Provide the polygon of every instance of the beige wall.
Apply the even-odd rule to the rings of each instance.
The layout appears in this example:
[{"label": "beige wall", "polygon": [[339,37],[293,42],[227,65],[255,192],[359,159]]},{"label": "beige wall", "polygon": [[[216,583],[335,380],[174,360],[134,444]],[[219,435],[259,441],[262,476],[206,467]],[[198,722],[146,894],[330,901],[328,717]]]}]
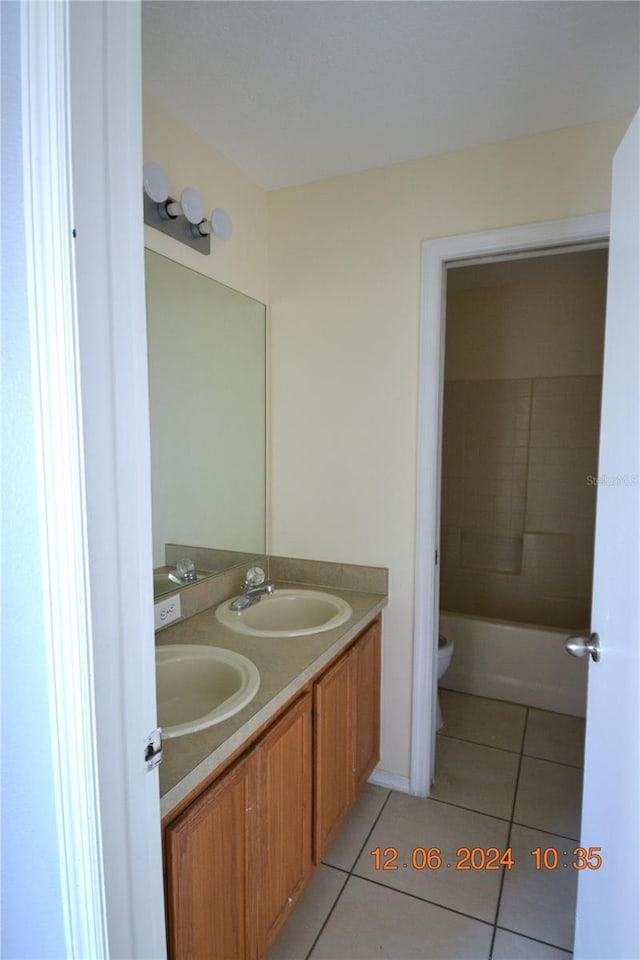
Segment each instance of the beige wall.
[{"label": "beige wall", "polygon": [[608,210],[611,158],[626,126],[617,122],[589,125],[326,180],[269,194],[269,249],[272,354],[271,497],[272,548],[275,553],[390,566],[390,604],[384,618],[382,769],[402,777],[409,773],[414,583],[416,432],[420,274],[420,246],[423,239]]},{"label": "beige wall", "polygon": [[452,269],[448,273],[445,380],[487,380],[538,377],[601,375],[607,267],[607,254],[604,249]]},{"label": "beige wall", "polygon": [[158,162],[168,175],[172,195],[178,196],[185,186],[196,187],[202,198],[208,215],[214,207],[225,207],[231,215],[234,226],[233,238],[224,243],[212,238],[211,256],[205,256],[155,229],[145,226],[145,244],[148,248],[266,303],[268,298],[267,220],[267,195],[234,164],[221,154],[151,96],[145,93],[143,101],[144,160]]}]

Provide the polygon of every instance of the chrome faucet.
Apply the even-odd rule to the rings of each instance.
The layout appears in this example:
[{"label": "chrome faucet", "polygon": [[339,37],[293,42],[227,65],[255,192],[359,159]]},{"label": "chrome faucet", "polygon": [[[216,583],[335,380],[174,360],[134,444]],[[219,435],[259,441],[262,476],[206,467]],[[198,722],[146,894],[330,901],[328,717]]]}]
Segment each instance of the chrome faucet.
[{"label": "chrome faucet", "polygon": [[259,601],[264,594],[272,595],[275,589],[275,584],[270,581],[265,582],[265,573],[260,567],[253,567],[248,570],[241,588],[241,594],[230,605],[230,609],[237,611],[243,610]]},{"label": "chrome faucet", "polygon": [[177,583],[183,585],[197,581],[198,577],[195,568],[194,561],[187,558],[176,561],[176,569],[168,573],[168,578]]}]

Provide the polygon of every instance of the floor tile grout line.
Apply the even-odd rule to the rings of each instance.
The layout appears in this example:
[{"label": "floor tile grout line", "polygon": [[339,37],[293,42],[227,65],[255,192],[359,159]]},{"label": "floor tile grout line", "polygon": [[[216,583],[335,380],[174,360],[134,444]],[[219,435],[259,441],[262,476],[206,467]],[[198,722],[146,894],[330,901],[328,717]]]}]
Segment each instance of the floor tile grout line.
[{"label": "floor tile grout line", "polygon": [[496,925],[496,932],[499,930],[509,933],[515,936],[522,937],[566,953],[569,957],[573,956],[572,951],[551,942],[543,940],[538,937],[533,936],[529,934],[525,934],[520,931],[514,930],[508,927]]},{"label": "floor tile grout line", "polygon": [[479,697],[473,694],[468,694],[449,690],[449,692],[474,699],[491,699],[497,703],[520,707],[524,712],[524,722],[520,745],[517,749],[512,749],[484,741],[480,741],[464,736],[446,733],[446,720],[445,723],[444,732],[438,732],[437,736],[460,741],[501,751],[525,756],[529,758],[568,767],[574,769],[584,769],[584,763],[572,763],[565,760],[559,760],[534,753],[528,753],[525,749],[527,727],[531,712],[535,710],[542,713],[547,713],[561,717],[569,717],[573,719],[584,720],[583,718],[522,704],[516,704],[515,702],[498,700],[493,698]]},{"label": "floor tile grout line", "polygon": [[562,767],[570,767],[571,770],[584,770],[584,764],[580,763],[570,763],[566,760],[556,760],[551,757],[543,757],[536,753],[525,753],[522,749],[518,750],[511,750],[507,747],[499,747],[494,743],[486,743],[482,740],[472,740],[468,737],[455,736],[450,733],[440,733],[436,735],[447,740],[455,740],[461,743],[471,743],[475,747],[485,747],[489,750],[500,750],[501,753],[509,753],[526,757],[530,760],[542,760],[546,763],[555,763]]},{"label": "floor tile grout line", "polygon": [[350,874],[346,874],[338,893],[323,922],[308,952],[305,957],[305,960],[309,960],[327,924],[337,905],[340,900],[343,893],[350,878]]},{"label": "floor tile grout line", "polygon": [[[305,960],[309,959],[340,899],[347,885],[349,880],[353,875],[353,870],[381,816],[393,792],[389,790],[388,794],[381,806],[371,826],[360,849],[354,859],[349,871],[340,871],[346,873],[345,879],[334,902],[331,907],[326,916],[316,937],[313,942],[309,951],[306,956]],[[324,865],[331,867],[331,864]]]},{"label": "floor tile grout line", "polygon": [[349,873],[350,877],[352,875],[355,867],[361,855],[381,817],[394,791],[390,789],[388,795],[385,799],[371,827],[366,836],[364,841],[352,863]]},{"label": "floor tile grout line", "polygon": [[[513,819],[515,815],[519,785],[520,775],[522,767],[523,756],[523,752],[529,716],[529,709],[527,706],[523,728],[520,752],[513,797],[509,827],[506,843],[506,848],[510,849],[513,826]],[[507,869],[503,867],[501,879],[499,888],[492,936],[489,954],[489,960],[492,958],[495,944],[496,935],[498,927],[498,921]]]},{"label": "floor tile grout line", "polygon": [[[488,813],[484,810],[480,810],[440,798],[431,796],[423,799],[428,799],[436,803],[442,804],[492,819],[505,823],[546,834],[561,839],[579,843],[579,839],[562,834],[552,830],[542,828],[538,825],[529,824],[493,813]],[[516,795],[519,779],[520,767],[517,772],[515,785]]]},{"label": "floor tile grout line", "polygon": [[486,700],[497,704],[514,707],[529,711],[534,710],[543,713],[547,713],[562,717],[585,721],[583,716],[546,709],[548,708],[531,706],[515,701],[508,700],[476,694],[469,693],[445,687],[439,687],[440,691],[453,694],[460,697],[469,698],[474,698],[478,700]]},{"label": "floor tile grout line", "polygon": [[[469,693],[444,686],[439,688],[441,692],[443,691],[448,694],[453,694],[458,697],[467,698],[473,698],[477,700],[482,700],[487,701],[507,707],[514,707],[521,710],[528,709],[527,705],[514,701],[470,693]],[[553,711],[545,711],[548,712],[555,712]]]},{"label": "floor tile grout line", "polygon": [[[509,823],[508,837],[506,846],[509,848],[514,825],[545,833],[540,827],[517,823],[514,821],[520,779],[524,758],[536,759],[571,769],[584,769],[575,765],[552,759],[525,754],[525,747],[528,725],[532,708],[526,706],[519,751],[514,751],[461,737],[450,737],[448,738],[483,746],[509,753],[517,753],[519,759],[514,790],[510,819],[491,814],[458,804],[432,797],[437,802],[443,803],[483,815]],[[498,920],[507,869],[503,868],[497,904],[490,952],[489,956],[492,956],[495,944],[496,933],[498,928]],[[566,840],[574,840],[557,833],[551,834]],[[444,733],[438,735],[445,737],[449,735]]]},{"label": "floor tile grout line", "polygon": [[535,710],[541,713],[546,713],[551,714],[555,716],[572,719],[584,721],[585,717],[580,715],[565,713],[555,710],[551,710],[547,708],[539,707],[526,707],[530,710]]},{"label": "floor tile grout line", "polygon": [[511,820],[513,826],[514,826],[548,835],[563,840],[569,841],[573,843],[579,844],[579,838],[572,837],[550,830],[520,822],[521,821]]},{"label": "floor tile grout line", "polygon": [[534,759],[567,767],[574,769],[583,770],[585,765],[554,759],[547,756],[543,756],[532,753],[526,753],[521,749],[515,750],[460,736],[444,733],[438,733],[437,736],[440,737],[491,749],[515,755],[521,755],[530,759]]},{"label": "floor tile grout line", "polygon": [[531,708],[527,707],[526,710],[521,740],[520,749],[520,755],[523,757],[526,740],[527,729],[529,720],[530,710]]},{"label": "floor tile grout line", "polygon": [[351,872],[347,869],[331,864],[325,861],[321,861],[317,866],[324,866],[331,870],[334,870],[341,873],[346,875],[348,877]]},{"label": "floor tile grout line", "polygon": [[498,746],[494,744],[489,744],[485,742],[475,740],[460,736],[457,736],[445,733],[438,733],[437,736],[440,737],[487,748],[496,750],[514,755],[519,755],[520,750],[512,750],[508,748]]},{"label": "floor tile grout line", "polygon": [[393,893],[413,899],[452,913],[465,918],[490,927],[494,926],[493,921],[483,919],[457,909],[419,895],[406,890],[402,890],[374,879],[354,873],[352,877],[380,887]]},{"label": "floor tile grout line", "polygon": [[577,770],[584,771],[584,766],[582,765],[574,764],[537,755],[523,752],[522,756],[528,759],[533,759],[566,767]]},{"label": "floor tile grout line", "polygon": [[425,798],[433,801],[433,802],[442,804],[479,815],[479,816],[483,816],[509,824],[511,821],[509,817],[502,816],[484,811],[448,800],[432,796]]}]

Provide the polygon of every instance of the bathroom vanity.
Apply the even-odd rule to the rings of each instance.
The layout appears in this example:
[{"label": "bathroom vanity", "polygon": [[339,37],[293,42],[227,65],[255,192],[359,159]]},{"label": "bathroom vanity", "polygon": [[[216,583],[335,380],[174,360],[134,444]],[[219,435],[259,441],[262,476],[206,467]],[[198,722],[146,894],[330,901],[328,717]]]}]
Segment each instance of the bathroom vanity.
[{"label": "bathroom vanity", "polygon": [[286,638],[247,637],[227,629],[211,609],[158,633],[157,643],[208,643],[242,652],[256,664],[261,675],[261,687],[253,702],[233,717],[207,730],[165,741],[161,778],[168,952],[172,960],[187,958],[257,960],[266,954],[350,810],[358,794],[379,759],[381,611],[387,596],[332,588],[352,606],[352,617],[338,628],[309,636]]},{"label": "bathroom vanity", "polygon": [[[266,469],[265,458],[266,306],[148,249],[145,260],[147,297],[153,498],[154,596],[183,619],[157,631],[157,656],[158,702],[180,701],[173,684],[181,677],[183,702],[191,708],[199,675],[224,663],[230,684],[250,660],[260,676],[257,693],[246,680],[247,697],[232,715],[225,713],[227,701],[221,696],[219,723],[187,726],[175,717],[165,724],[160,779],[168,953],[172,960],[252,960],[264,957],[343,822],[379,757],[381,611],[387,600],[386,569],[265,556]],[[242,635],[216,618],[216,610],[241,591],[249,562],[263,565],[276,585],[276,597],[313,589],[343,599],[351,610],[344,621],[337,612],[333,627],[291,636]],[[176,585],[169,575],[185,557],[195,564],[196,582]],[[191,646],[192,660],[184,671],[178,645]],[[315,596],[311,610],[327,601]],[[215,676],[216,694],[223,681]]]}]

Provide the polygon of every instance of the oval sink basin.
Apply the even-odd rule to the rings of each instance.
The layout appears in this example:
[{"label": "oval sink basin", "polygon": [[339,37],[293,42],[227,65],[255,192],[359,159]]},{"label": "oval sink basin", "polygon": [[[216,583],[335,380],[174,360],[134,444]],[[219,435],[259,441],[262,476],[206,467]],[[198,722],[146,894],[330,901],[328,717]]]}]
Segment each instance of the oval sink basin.
[{"label": "oval sink basin", "polygon": [[281,637],[298,637],[326,631],[339,626],[346,622],[352,614],[352,609],[346,601],[334,595],[318,591],[301,589],[276,589],[273,594],[264,594],[259,601],[241,611],[231,610],[233,598],[220,605],[216,611],[216,617],[223,625],[236,632],[252,636]]},{"label": "oval sink basin", "polygon": [[256,666],[243,655],[226,649],[201,645],[162,645],[156,648],[156,670],[158,723],[166,739],[198,731],[228,719],[251,701],[259,689],[260,677]]}]

